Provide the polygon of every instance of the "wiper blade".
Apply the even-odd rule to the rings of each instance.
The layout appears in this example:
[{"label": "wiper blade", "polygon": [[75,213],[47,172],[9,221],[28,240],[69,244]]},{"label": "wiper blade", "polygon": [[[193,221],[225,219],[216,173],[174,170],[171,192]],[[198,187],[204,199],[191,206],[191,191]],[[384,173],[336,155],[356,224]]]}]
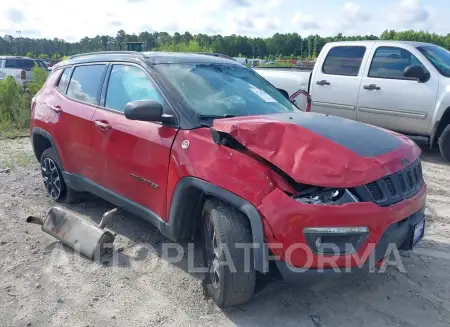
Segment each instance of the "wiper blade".
[{"label": "wiper blade", "polygon": [[197,115],[198,118],[203,119],[214,119],[227,118],[231,118],[235,117],[235,115],[227,114],[223,115]]}]

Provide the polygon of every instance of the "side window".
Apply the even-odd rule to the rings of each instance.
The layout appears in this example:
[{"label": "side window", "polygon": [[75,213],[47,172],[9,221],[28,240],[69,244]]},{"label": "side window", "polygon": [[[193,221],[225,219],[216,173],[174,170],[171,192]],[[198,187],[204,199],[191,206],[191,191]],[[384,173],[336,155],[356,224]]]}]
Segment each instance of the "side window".
[{"label": "side window", "polygon": [[0,59],[0,68],[3,68],[4,64],[5,59],[4,61],[4,59]]},{"label": "side window", "polygon": [[136,100],[154,100],[162,103],[162,98],[158,91],[146,73],[141,69],[134,66],[122,65],[114,65],[112,68],[108,83],[105,101],[105,107],[108,108],[123,112],[127,103]]},{"label": "side window", "polygon": [[74,71],[71,78],[68,86],[67,95],[72,98],[80,101],[95,105],[99,102],[97,100],[100,94],[104,73],[105,73],[106,65],[87,65],[85,66],[81,66],[75,67]]},{"label": "side window", "polygon": [[392,79],[411,79],[403,76],[405,68],[411,65],[423,67],[426,70],[420,61],[412,54],[407,50],[395,47],[379,47],[375,52],[369,71],[368,77]]},{"label": "side window", "polygon": [[360,67],[366,50],[366,48],[362,46],[337,46],[330,49],[324,62],[322,70],[323,70],[323,73],[333,75],[356,76],[359,74]]},{"label": "side window", "polygon": [[66,68],[65,68],[58,82],[57,87],[62,93],[66,93],[69,80],[69,76],[71,69],[70,67]]}]

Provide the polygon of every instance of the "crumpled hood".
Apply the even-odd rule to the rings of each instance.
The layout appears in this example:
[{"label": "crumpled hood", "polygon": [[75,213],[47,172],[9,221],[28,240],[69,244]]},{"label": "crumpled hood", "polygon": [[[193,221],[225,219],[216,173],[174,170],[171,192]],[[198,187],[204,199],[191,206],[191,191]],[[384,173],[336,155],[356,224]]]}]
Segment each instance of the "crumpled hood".
[{"label": "crumpled hood", "polygon": [[216,119],[213,124],[213,128],[217,131],[227,133],[248,149],[275,165],[299,183],[327,187],[350,187],[362,185],[398,171],[417,160],[421,152],[415,143],[408,138],[399,134],[369,125],[337,117],[314,113],[286,113],[262,116],[254,116],[220,119]]}]

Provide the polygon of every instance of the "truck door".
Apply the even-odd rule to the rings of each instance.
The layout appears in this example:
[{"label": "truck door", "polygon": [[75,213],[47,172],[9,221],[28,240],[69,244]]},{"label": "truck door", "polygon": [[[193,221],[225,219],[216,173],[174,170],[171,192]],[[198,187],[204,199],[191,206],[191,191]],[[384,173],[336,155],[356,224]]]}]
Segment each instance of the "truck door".
[{"label": "truck door", "polygon": [[429,63],[423,58],[421,53],[415,48],[407,49],[397,46],[385,46],[381,45],[373,48],[370,63],[366,67],[360,88],[357,115],[359,121],[371,124],[407,134],[426,135],[435,105],[439,81],[437,74],[430,73],[430,79],[424,83],[404,76],[404,69],[409,66],[420,66],[429,72],[434,72],[433,67],[429,67]]},{"label": "truck door", "polygon": [[318,112],[346,118],[356,120],[356,108],[360,84],[364,67],[361,69],[362,63],[366,62],[365,58],[370,49],[366,49],[366,46],[358,45],[336,45],[329,48],[328,52],[324,48],[324,52],[319,58],[318,63],[323,63],[322,67],[316,67],[313,73],[310,90],[312,97],[312,112]]}]

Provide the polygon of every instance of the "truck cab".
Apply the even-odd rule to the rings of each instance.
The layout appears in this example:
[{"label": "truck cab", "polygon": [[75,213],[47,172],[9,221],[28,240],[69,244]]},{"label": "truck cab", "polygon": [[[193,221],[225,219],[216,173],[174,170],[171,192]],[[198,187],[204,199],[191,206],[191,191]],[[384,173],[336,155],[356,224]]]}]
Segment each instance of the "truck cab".
[{"label": "truck cab", "polygon": [[[347,41],[326,44],[319,56],[309,79],[308,90],[312,98],[312,106],[311,111],[338,116],[378,126],[408,135],[427,137],[431,146],[438,144],[444,157],[450,161],[450,52],[438,46],[426,43],[397,41]],[[278,87],[280,76],[285,75],[285,71],[273,72],[258,71]],[[304,86],[305,72],[295,86],[300,87]]]}]

